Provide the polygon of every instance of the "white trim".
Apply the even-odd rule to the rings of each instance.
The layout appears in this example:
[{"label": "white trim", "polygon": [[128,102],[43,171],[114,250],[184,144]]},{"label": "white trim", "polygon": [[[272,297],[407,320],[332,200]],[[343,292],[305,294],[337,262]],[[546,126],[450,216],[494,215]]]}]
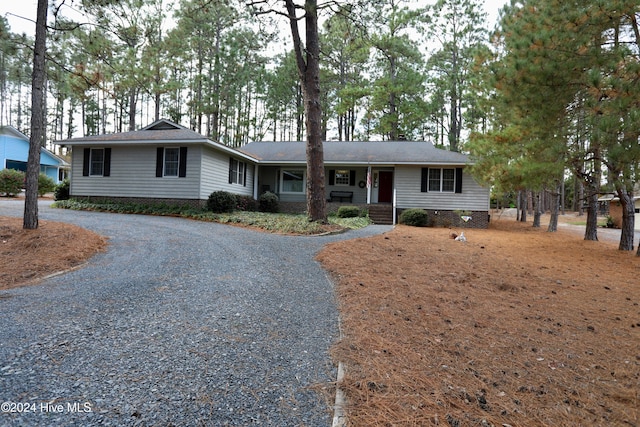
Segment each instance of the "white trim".
[{"label": "white trim", "polygon": [[[285,194],[296,194],[294,195],[306,194],[306,177],[307,179],[306,169],[298,168],[299,169],[290,168],[284,169],[284,168],[279,171],[279,177],[280,193]],[[299,191],[284,191],[284,171],[300,171],[303,173],[302,184],[302,191],[298,192]]]}]

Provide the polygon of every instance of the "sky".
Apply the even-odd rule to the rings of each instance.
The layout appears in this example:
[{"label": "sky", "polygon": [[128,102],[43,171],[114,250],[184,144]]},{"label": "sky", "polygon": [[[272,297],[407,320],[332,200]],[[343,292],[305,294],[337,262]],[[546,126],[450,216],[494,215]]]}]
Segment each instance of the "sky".
[{"label": "sky", "polygon": [[[35,35],[35,24],[37,4],[37,0],[21,0],[15,1],[3,0],[0,6],[0,15],[6,17],[13,33],[24,33],[31,35]],[[485,10],[488,14],[488,20],[490,24],[489,29],[492,29],[497,20],[498,12],[509,0],[484,0],[484,6]],[[431,3],[425,0],[424,4]]]}]

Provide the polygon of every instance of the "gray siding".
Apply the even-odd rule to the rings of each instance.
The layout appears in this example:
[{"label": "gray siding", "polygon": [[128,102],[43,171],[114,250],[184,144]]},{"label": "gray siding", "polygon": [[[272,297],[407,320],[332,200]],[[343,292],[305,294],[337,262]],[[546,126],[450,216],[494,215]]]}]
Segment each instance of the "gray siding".
[{"label": "gray siding", "polygon": [[[436,210],[454,210],[489,211],[489,189],[481,186],[468,173],[463,173],[462,193],[444,192],[421,192],[421,178],[422,168],[417,166],[412,167],[406,166],[397,166],[395,170],[395,183],[397,191],[397,208],[418,208]],[[446,168],[452,166],[441,166]]]},{"label": "gray siding", "polygon": [[212,192],[217,191],[225,191],[242,195],[253,196],[253,188],[255,168],[253,164],[246,161],[238,157],[237,160],[245,162],[247,169],[247,176],[246,185],[236,184],[229,184],[229,168],[230,156],[225,153],[219,152],[206,146],[201,157],[202,182],[200,196],[201,200],[207,199]]},{"label": "gray siding", "polygon": [[174,177],[156,177],[156,146],[113,146],[111,153],[111,172],[109,177],[83,176],[83,146],[74,146],[72,154],[71,183],[70,195],[77,196],[132,197],[151,198],[199,199],[200,169],[201,146],[188,146],[186,177],[182,178]]}]

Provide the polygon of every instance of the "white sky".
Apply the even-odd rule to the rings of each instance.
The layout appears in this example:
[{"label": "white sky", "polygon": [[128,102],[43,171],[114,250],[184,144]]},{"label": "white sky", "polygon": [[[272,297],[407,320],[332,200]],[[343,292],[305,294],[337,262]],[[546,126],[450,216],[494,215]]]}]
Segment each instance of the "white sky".
[{"label": "white sky", "polygon": [[[6,17],[13,33],[26,33],[30,35],[35,35],[35,24],[37,4],[37,0],[2,0],[0,7],[0,15]],[[498,11],[510,0],[484,0],[484,6],[485,10],[488,14],[489,29],[493,29],[498,17]],[[425,0],[421,0],[426,4],[432,2]],[[65,15],[69,12],[65,10]]]}]

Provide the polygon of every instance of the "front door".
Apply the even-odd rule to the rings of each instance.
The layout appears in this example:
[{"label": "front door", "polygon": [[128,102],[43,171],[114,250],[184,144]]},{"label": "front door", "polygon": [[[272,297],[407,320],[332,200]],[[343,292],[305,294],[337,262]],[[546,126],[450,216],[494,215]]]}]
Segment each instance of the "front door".
[{"label": "front door", "polygon": [[393,183],[393,171],[379,171],[378,203],[392,203]]}]

